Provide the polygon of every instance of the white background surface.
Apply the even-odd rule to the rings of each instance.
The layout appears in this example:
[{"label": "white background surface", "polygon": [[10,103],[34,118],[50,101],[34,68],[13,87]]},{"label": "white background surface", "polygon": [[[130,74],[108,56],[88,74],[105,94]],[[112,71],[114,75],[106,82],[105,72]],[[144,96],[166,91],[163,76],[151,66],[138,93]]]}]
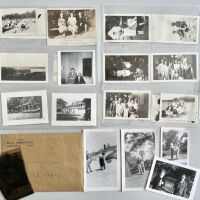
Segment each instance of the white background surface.
[{"label": "white background surface", "polygon": [[[8,52],[13,53],[27,52],[28,53],[38,52],[49,53],[49,83],[39,84],[0,84],[0,92],[5,92],[39,90],[48,89],[48,98],[49,118],[51,118],[51,92],[97,92],[99,99],[97,106],[98,110],[97,123],[98,127],[145,128],[156,128],[159,132],[159,126],[167,124],[155,124],[148,122],[127,122],[123,122],[108,120],[102,120],[102,89],[136,89],[150,90],[154,93],[167,92],[194,94],[199,92],[199,83],[173,83],[127,84],[116,85],[108,84],[102,84],[102,53],[152,53],[175,52],[195,52],[199,51],[199,45],[154,44],[134,43],[102,44],[102,9],[106,13],[124,14],[129,13],[144,13],[148,14],[155,13],[176,14],[199,15],[200,11],[199,6],[200,0],[170,0],[166,1],[162,0],[70,0],[36,0],[32,1],[24,0],[0,0],[0,7],[39,7],[43,8],[52,7],[97,7],[98,32],[97,61],[97,78],[98,86],[90,86],[83,88],[58,87],[56,82],[53,82],[53,64],[54,54],[59,50],[75,50],[88,49],[87,46],[77,47],[47,47],[46,40],[31,40],[9,39],[0,39],[0,52],[4,53]],[[142,192],[100,192],[78,193],[73,192],[63,193],[36,193],[23,199],[26,200],[65,200],[69,199],[78,200],[127,200],[131,199],[140,200],[170,200],[171,198],[157,194],[144,191]],[[2,120],[0,120],[0,134],[7,133],[22,133],[35,132],[39,133],[46,132],[66,132],[80,130],[82,128],[64,127],[51,127],[50,124],[42,125],[15,126],[9,127],[2,127]],[[190,136],[190,165],[194,167],[200,168],[200,128],[198,124],[197,126],[192,126]],[[194,200],[200,200],[200,184],[198,185]],[[186,125],[168,124],[168,126],[182,126],[186,127]],[[95,49],[95,47],[90,47],[89,49]],[[4,198],[0,196],[0,200]]]}]

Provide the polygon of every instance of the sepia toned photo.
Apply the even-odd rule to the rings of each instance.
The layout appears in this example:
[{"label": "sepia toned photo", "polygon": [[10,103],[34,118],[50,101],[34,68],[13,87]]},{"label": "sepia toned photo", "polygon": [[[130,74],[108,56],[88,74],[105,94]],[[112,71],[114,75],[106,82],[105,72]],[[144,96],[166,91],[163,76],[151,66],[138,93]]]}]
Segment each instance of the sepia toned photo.
[{"label": "sepia toned photo", "polygon": [[153,81],[167,81],[171,82],[180,81],[197,81],[198,79],[198,55],[197,53],[185,54],[177,53],[173,53],[175,54],[153,54],[152,57],[152,65],[153,69],[152,78]]},{"label": "sepia toned photo", "polygon": [[52,96],[52,125],[55,126],[96,126],[96,94],[94,93],[53,93]]},{"label": "sepia toned photo", "polygon": [[199,17],[197,16],[174,15],[153,14],[152,16],[151,14],[152,20],[152,30],[151,34],[152,38],[152,42],[172,43],[189,44],[196,44],[198,43],[199,25]]},{"label": "sepia toned photo", "polygon": [[122,129],[121,132],[122,155],[122,190],[125,191],[129,191],[144,190],[152,163],[153,160],[156,155],[157,148],[156,147],[156,134],[155,130],[147,129]]},{"label": "sepia toned photo", "polygon": [[176,128],[162,127],[161,130],[161,158],[187,165],[189,164],[189,130],[186,128]]},{"label": "sepia toned photo", "polygon": [[13,92],[3,93],[1,94],[2,104],[2,109],[3,125],[6,126],[13,125],[34,124],[48,123],[48,117],[47,100],[47,96],[46,91],[32,91],[30,92]]},{"label": "sepia toned photo", "polygon": [[148,180],[146,188],[146,190],[153,192],[170,197],[171,197],[182,200],[192,200],[196,189],[199,177],[199,170],[192,167],[190,167],[170,161],[163,159],[158,158],[154,158],[154,159]]},{"label": "sepia toned photo", "polygon": [[120,134],[119,130],[113,129],[85,129],[84,132],[84,191],[121,191],[120,165]]},{"label": "sepia toned photo", "polygon": [[0,53],[0,61],[1,59],[0,68],[0,82],[7,83],[44,83],[48,81],[48,54],[40,53]]},{"label": "sepia toned photo", "polygon": [[73,51],[67,52],[63,51],[59,51],[58,54],[58,85],[76,85],[74,86],[79,85],[94,85],[95,83],[95,58],[94,51]]},{"label": "sepia toned photo", "polygon": [[150,40],[149,35],[149,30],[150,26],[149,21],[149,16],[144,14],[145,15],[134,15],[130,14],[122,15],[123,14],[115,15],[110,15],[106,14],[105,16],[104,14],[104,41],[107,42],[137,42],[148,41]]},{"label": "sepia toned photo", "polygon": [[160,111],[160,120],[161,118],[162,122],[166,122],[193,123],[197,123],[198,117],[198,97],[197,95],[177,94],[171,94],[163,93],[161,94]]},{"label": "sepia toned photo", "polygon": [[115,83],[136,82],[145,82],[149,81],[149,55],[124,54],[104,54],[104,81],[106,82]]},{"label": "sepia toned photo", "polygon": [[56,46],[61,45],[95,45],[96,43],[96,10],[93,8],[85,8],[65,9],[61,8],[63,9],[49,9],[47,10],[48,22],[48,42],[47,40],[48,45],[52,45]]},{"label": "sepia toned photo", "polygon": [[150,107],[149,102],[150,96],[150,92],[148,91],[140,91],[112,90],[107,90],[105,91],[104,92],[104,101],[103,99],[104,105],[104,118],[107,119],[121,119],[128,120],[126,119],[135,120],[146,120],[150,119],[149,113]]}]

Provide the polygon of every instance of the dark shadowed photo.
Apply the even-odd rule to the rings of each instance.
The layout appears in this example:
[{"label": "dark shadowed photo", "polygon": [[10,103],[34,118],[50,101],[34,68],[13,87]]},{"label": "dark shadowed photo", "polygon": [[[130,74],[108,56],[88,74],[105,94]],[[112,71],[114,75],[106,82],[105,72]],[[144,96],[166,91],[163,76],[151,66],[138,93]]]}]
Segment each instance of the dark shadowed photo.
[{"label": "dark shadowed photo", "polygon": [[79,52],[58,52],[58,56],[59,62],[58,60],[59,65],[58,76],[59,77],[58,84],[61,85],[83,85],[94,84],[95,80],[94,81],[95,71],[95,63],[94,52],[92,51],[83,51]]},{"label": "dark shadowed photo", "polygon": [[141,91],[105,91],[104,96],[104,117],[110,119],[148,119],[149,117],[149,92]]},{"label": "dark shadowed photo", "polygon": [[196,123],[197,119],[198,111],[198,96],[193,95],[175,94],[161,94],[161,99],[160,112],[161,120],[166,121],[184,121],[192,123]]},{"label": "dark shadowed photo", "polygon": [[25,167],[24,163],[20,149],[13,149],[12,151],[4,152],[0,157],[0,189],[5,199],[10,200],[16,200],[27,196],[33,193],[33,190],[27,176]]},{"label": "dark shadowed photo", "polygon": [[40,96],[30,96],[28,97],[12,97],[7,99],[7,103],[8,117],[9,120],[15,120],[32,119],[39,119],[43,117],[42,110],[42,97]]},{"label": "dark shadowed photo", "polygon": [[122,183],[122,187],[124,191],[133,190],[143,190],[146,184],[146,183],[155,153],[156,150],[155,145],[155,131],[146,129],[146,130],[135,129],[130,130],[122,129],[121,138],[122,136],[122,153],[123,151],[122,160],[122,168],[123,166],[122,173],[123,180]]},{"label": "dark shadowed photo", "polygon": [[197,55],[195,54],[163,54],[161,55],[157,54],[152,56],[153,64],[153,80],[156,81],[188,81],[197,80],[198,70]]},{"label": "dark shadowed photo", "polygon": [[[71,42],[72,43],[77,43],[81,44],[81,42],[85,43],[90,42],[95,42],[96,38],[96,14],[95,9],[91,9],[87,8],[89,9],[48,9],[48,39],[61,40],[63,40],[64,44],[67,40]],[[52,45],[56,44],[56,41],[52,41]]]},{"label": "dark shadowed photo", "polygon": [[118,82],[125,82],[129,81],[134,82],[139,82],[148,81],[149,79],[149,56],[147,55],[109,55],[105,54],[104,57],[104,71],[105,81],[109,81],[113,82],[117,81]]},{"label": "dark shadowed photo", "polygon": [[193,199],[194,192],[196,187],[199,176],[199,172],[194,168],[190,167],[186,167],[183,165],[162,159],[155,159],[152,166],[147,185],[147,190],[150,191],[158,193],[164,195],[173,197],[179,199]]},{"label": "dark shadowed photo", "polygon": [[119,151],[120,145],[119,136],[119,132],[115,130],[97,129],[84,130],[84,137],[85,169],[85,191],[106,190],[120,190],[120,160]]},{"label": "dark shadowed photo", "polygon": [[170,128],[164,127],[162,128],[161,129],[161,157],[168,160],[173,161],[175,161],[182,164],[189,164],[189,130],[185,128]]},{"label": "dark shadowed photo", "polygon": [[2,34],[5,35],[32,35],[37,34],[38,31],[37,22],[36,10],[32,8],[28,9],[29,8],[19,9],[14,8],[12,9],[3,9],[1,10],[2,30]]},{"label": "dark shadowed photo", "polygon": [[148,41],[149,39],[149,16],[145,15],[137,16],[139,15],[122,15],[118,14],[120,15],[104,15],[105,22],[104,27],[105,33],[104,37],[105,41]]}]

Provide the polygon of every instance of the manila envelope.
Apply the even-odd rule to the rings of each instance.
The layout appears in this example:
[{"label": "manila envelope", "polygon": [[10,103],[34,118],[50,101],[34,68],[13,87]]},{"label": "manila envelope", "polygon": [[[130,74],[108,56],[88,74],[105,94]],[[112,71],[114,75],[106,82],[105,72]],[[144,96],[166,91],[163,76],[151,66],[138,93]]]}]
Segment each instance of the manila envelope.
[{"label": "manila envelope", "polygon": [[76,191],[83,191],[83,179],[84,175],[83,168],[83,137],[82,133],[59,133],[37,134],[31,134],[2,134],[2,152],[8,151],[18,147],[20,147],[24,161],[27,174],[34,191],[35,192]]}]

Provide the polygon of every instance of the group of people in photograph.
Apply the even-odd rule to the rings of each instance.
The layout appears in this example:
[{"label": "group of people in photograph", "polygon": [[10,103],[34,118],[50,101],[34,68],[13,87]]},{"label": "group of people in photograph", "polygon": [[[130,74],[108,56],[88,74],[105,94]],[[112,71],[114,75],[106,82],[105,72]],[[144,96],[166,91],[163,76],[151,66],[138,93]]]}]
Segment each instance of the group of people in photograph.
[{"label": "group of people in photograph", "polygon": [[106,109],[108,113],[109,116],[110,114],[110,117],[125,118],[138,118],[140,117],[140,113],[138,112],[139,106],[138,100],[137,97],[132,97],[131,95],[129,96],[127,95],[123,97],[119,95],[115,95],[114,98],[111,96],[109,96],[106,100]]},{"label": "group of people in photograph", "polygon": [[88,26],[86,16],[84,15],[84,11],[71,11],[70,13],[68,10],[66,14],[65,12],[65,16],[63,11],[61,11],[60,14],[60,16],[58,20],[58,29],[59,33],[63,36],[67,36],[66,35],[67,32],[71,32],[71,34],[74,38],[75,36],[75,34],[82,34],[87,32]]},{"label": "group of people in photograph", "polygon": [[[170,144],[170,150],[171,158],[172,162],[174,160],[179,160],[180,148],[180,142],[179,141],[175,142],[176,141],[172,141]],[[175,155],[175,159],[174,157]]]},{"label": "group of people in photograph", "polygon": [[[184,174],[181,175],[174,183],[170,183],[170,175],[168,174],[167,173],[166,169],[160,169],[160,173],[159,173],[152,179],[151,184],[152,188],[158,190],[163,191],[179,196],[187,198],[188,197],[187,192],[187,186],[188,188],[187,180],[187,176]],[[166,189],[167,187],[167,181],[169,185],[170,184],[173,184],[171,191],[169,191]],[[166,185],[166,188],[165,187]]]},{"label": "group of people in photograph", "polygon": [[185,109],[184,102],[181,100],[180,100],[176,102],[175,101],[171,102],[169,102],[165,110],[162,111],[162,116],[165,117],[165,116],[178,117],[184,114],[185,113]]},{"label": "group of people in photograph", "polygon": [[192,64],[188,62],[188,61],[187,57],[182,56],[180,57],[175,57],[171,56],[173,57],[163,57],[158,63],[156,67],[157,75],[158,76],[157,79],[160,80],[191,80],[195,79],[195,77]]}]

